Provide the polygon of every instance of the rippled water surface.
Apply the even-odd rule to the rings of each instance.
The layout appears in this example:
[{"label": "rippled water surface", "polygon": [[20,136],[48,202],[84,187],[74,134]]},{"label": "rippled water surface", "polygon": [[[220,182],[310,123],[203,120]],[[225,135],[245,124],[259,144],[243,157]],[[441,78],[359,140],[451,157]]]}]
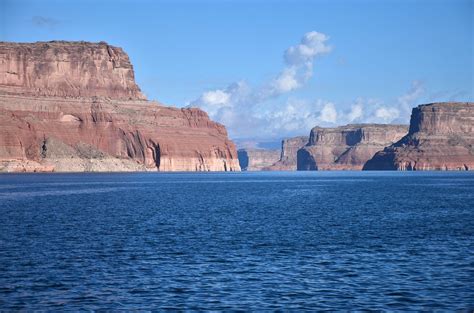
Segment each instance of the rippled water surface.
[{"label": "rippled water surface", "polygon": [[434,310],[473,309],[474,303],[474,173],[297,172],[287,173],[134,174],[49,174],[0,176],[0,309],[7,309],[166,309],[222,310],[230,308],[253,309],[343,309]]}]

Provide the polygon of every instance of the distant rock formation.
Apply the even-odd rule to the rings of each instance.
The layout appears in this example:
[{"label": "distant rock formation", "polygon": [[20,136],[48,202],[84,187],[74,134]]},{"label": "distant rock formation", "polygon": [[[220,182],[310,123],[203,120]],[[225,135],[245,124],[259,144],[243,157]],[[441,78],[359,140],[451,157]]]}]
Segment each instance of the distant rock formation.
[{"label": "distant rock formation", "polygon": [[298,150],[297,155],[297,170],[361,170],[366,162],[376,153],[392,143],[397,141],[407,133],[408,129],[407,125],[365,124],[355,124],[332,128],[328,128],[316,127],[311,130],[309,141],[306,146]]},{"label": "distant rock formation", "polygon": [[268,167],[264,168],[264,170],[279,171],[297,171],[297,151],[308,143],[308,136],[298,136],[300,137],[295,137],[282,140],[281,152],[279,160],[275,163]]},{"label": "distant rock formation", "polygon": [[272,165],[279,160],[280,156],[280,150],[252,149],[239,149],[237,152],[240,166],[243,171],[260,171]]},{"label": "distant rock formation", "polygon": [[181,109],[162,106],[158,103],[146,101],[135,82],[132,65],[123,50],[104,43],[64,42],[53,42],[22,44],[2,42],[0,46],[0,171],[58,171],[63,172],[82,171],[240,171],[235,145],[229,140],[224,126],[210,120],[207,114],[199,109]]},{"label": "distant rock formation", "polygon": [[409,133],[400,140],[376,154],[373,158],[366,163],[363,170],[474,170],[474,102],[447,102],[421,105],[412,110]]}]

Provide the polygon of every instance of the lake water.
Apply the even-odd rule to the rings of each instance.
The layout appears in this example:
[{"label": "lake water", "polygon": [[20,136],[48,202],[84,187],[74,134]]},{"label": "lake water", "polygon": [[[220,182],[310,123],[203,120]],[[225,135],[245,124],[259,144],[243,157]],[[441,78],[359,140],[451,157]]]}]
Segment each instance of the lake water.
[{"label": "lake water", "polygon": [[264,173],[198,173],[68,174],[28,174],[0,175],[0,309],[74,310],[79,309],[190,309],[199,310],[252,309],[305,309],[472,310],[474,306],[474,173],[408,172],[312,172]]}]

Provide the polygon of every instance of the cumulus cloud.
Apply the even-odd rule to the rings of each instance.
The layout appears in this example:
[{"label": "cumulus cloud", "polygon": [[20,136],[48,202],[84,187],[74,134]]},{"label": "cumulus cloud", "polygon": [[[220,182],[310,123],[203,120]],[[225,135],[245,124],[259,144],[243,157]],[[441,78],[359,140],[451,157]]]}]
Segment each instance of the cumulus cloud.
[{"label": "cumulus cloud", "polygon": [[305,34],[298,45],[292,46],[287,49],[284,54],[284,58],[286,66],[272,81],[262,88],[261,95],[264,98],[275,96],[300,88],[306,84],[313,75],[313,64],[316,57],[329,53],[333,48],[326,43],[329,39],[328,35],[314,31],[312,31]]},{"label": "cumulus cloud", "polygon": [[425,91],[424,84],[420,81],[416,80],[411,83],[410,87],[405,93],[398,97],[394,103],[390,105],[383,105],[383,104],[376,106],[374,111],[369,118],[370,121],[385,123],[408,123],[411,113],[413,107],[417,105],[417,101],[424,95]]},{"label": "cumulus cloud", "polygon": [[342,123],[364,122],[365,123],[408,123],[411,113],[412,108],[417,105],[417,101],[424,96],[425,92],[424,84],[420,81],[414,80],[407,91],[398,97],[392,103],[388,104],[384,103],[382,100],[374,99],[366,99],[358,98],[351,108],[350,112],[346,114],[344,118],[337,122]]},{"label": "cumulus cloud", "polygon": [[[376,99],[357,98],[351,103],[340,103],[319,99],[312,101],[292,98],[291,92],[304,86],[313,75],[314,61],[319,57],[330,52],[332,48],[328,44],[329,36],[313,31],[305,34],[299,44],[289,47],[284,53],[284,66],[279,73],[259,86],[250,86],[244,81],[235,82],[224,88],[205,91],[196,99],[190,102],[189,106],[203,108],[213,119],[225,124],[232,138],[244,142],[254,142],[269,140],[278,140],[285,137],[307,134],[312,127],[317,126],[328,127],[353,123],[408,123],[411,109],[424,94],[425,90],[422,82],[414,80],[407,91],[389,103]],[[286,100],[282,99],[281,95],[287,95]]]},{"label": "cumulus cloud", "polygon": [[374,114],[377,119],[380,119],[385,123],[391,122],[399,117],[400,113],[399,109],[393,108],[383,107],[379,107],[381,108],[376,109]]},{"label": "cumulus cloud", "polygon": [[[212,90],[204,92],[196,99],[190,102],[189,106],[202,108],[214,119],[226,125],[232,137],[259,136],[275,136],[279,129],[290,132],[301,127],[301,116],[305,116],[305,110],[290,101],[286,103],[272,103],[272,108],[267,108],[267,102],[304,86],[313,75],[313,63],[317,57],[330,52],[332,48],[326,42],[330,39],[327,35],[313,31],[305,34],[299,44],[289,47],[284,53],[284,67],[277,75],[260,86],[252,87],[243,81],[233,83],[225,88]],[[323,112],[317,113],[312,109],[312,117],[317,116],[323,121],[333,121],[338,117],[333,104],[325,108]]]},{"label": "cumulus cloud", "polygon": [[[425,94],[425,89],[423,83],[419,81],[413,81],[407,91],[395,99],[392,103],[388,104],[381,100],[371,98],[367,99],[361,98],[357,98],[352,104],[342,103],[336,105],[331,102],[328,103],[320,110],[318,122],[320,126],[334,126],[355,123],[382,123],[397,124],[401,123],[408,124],[412,108],[418,104]],[[323,122],[327,123],[324,125]]]},{"label": "cumulus cloud", "polygon": [[424,94],[425,90],[423,83],[420,81],[416,80],[414,81],[413,81],[410,88],[406,93],[399,97],[398,98],[398,103],[401,111],[400,114],[406,116],[411,114],[411,110],[414,103],[417,99],[418,99]]},{"label": "cumulus cloud", "polygon": [[338,114],[334,105],[334,104],[329,102],[325,104],[320,113],[320,119],[322,122],[331,123],[336,123],[338,115]]},{"label": "cumulus cloud", "polygon": [[352,104],[351,106],[351,110],[347,113],[346,117],[348,122],[350,123],[354,123],[359,121],[362,120],[362,119],[364,115],[364,110],[362,102],[361,104],[361,99],[357,99],[356,103]]},{"label": "cumulus cloud", "polygon": [[285,93],[295,89],[299,88],[302,84],[298,78],[296,68],[292,67],[287,68],[274,79],[270,85],[275,94],[280,93]]},{"label": "cumulus cloud", "polygon": [[286,63],[291,66],[296,65],[307,64],[311,64],[316,56],[322,54],[327,53],[331,51],[331,47],[327,45],[326,41],[330,38],[326,35],[315,31],[312,31],[305,34],[302,39],[300,44],[290,47],[286,50],[284,55]]}]

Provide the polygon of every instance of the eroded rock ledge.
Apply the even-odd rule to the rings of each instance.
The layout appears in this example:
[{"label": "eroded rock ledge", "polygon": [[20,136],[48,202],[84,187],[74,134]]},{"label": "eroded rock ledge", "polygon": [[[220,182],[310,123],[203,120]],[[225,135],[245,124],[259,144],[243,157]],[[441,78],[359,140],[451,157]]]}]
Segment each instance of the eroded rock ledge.
[{"label": "eroded rock ledge", "polygon": [[0,171],[141,171],[145,170],[174,171],[234,171],[239,169],[235,146],[227,137],[227,133],[223,125],[211,121],[205,112],[198,109],[180,109],[161,106],[154,102],[95,99],[68,99],[19,97],[0,95]]},{"label": "eroded rock ledge", "polygon": [[107,97],[115,99],[145,99],[134,79],[134,71],[127,54],[120,48],[109,45],[104,42],[97,43],[83,42],[52,41],[48,42],[22,43],[0,42],[0,91],[7,94],[35,96],[82,97]]},{"label": "eroded rock ledge", "polygon": [[364,166],[364,170],[474,170],[474,102],[447,102],[421,105],[412,110],[409,133],[400,140],[379,152]]},{"label": "eroded rock ledge", "polygon": [[300,136],[294,137],[282,140],[280,159],[269,167],[264,168],[265,170],[276,171],[297,171],[297,151],[308,143],[308,136]]},{"label": "eroded rock ledge", "polygon": [[297,155],[297,170],[361,170],[366,162],[373,157],[375,153],[381,150],[388,145],[398,140],[406,134],[408,129],[407,125],[365,124],[355,124],[332,128],[328,128],[316,127],[311,130],[309,141],[306,146],[298,150]]},{"label": "eroded rock ledge", "polygon": [[205,112],[199,109],[182,109],[166,107],[156,102],[147,101],[134,81],[133,68],[126,53],[105,43],[57,42],[22,44],[2,42],[0,46],[0,171],[58,171],[62,172],[81,171],[240,171],[235,145],[229,140],[224,126],[211,120]]},{"label": "eroded rock ledge", "polygon": [[280,150],[258,149],[247,149],[238,149],[238,155],[239,163],[242,170],[247,171],[259,171],[264,170],[279,160],[280,156]]}]

